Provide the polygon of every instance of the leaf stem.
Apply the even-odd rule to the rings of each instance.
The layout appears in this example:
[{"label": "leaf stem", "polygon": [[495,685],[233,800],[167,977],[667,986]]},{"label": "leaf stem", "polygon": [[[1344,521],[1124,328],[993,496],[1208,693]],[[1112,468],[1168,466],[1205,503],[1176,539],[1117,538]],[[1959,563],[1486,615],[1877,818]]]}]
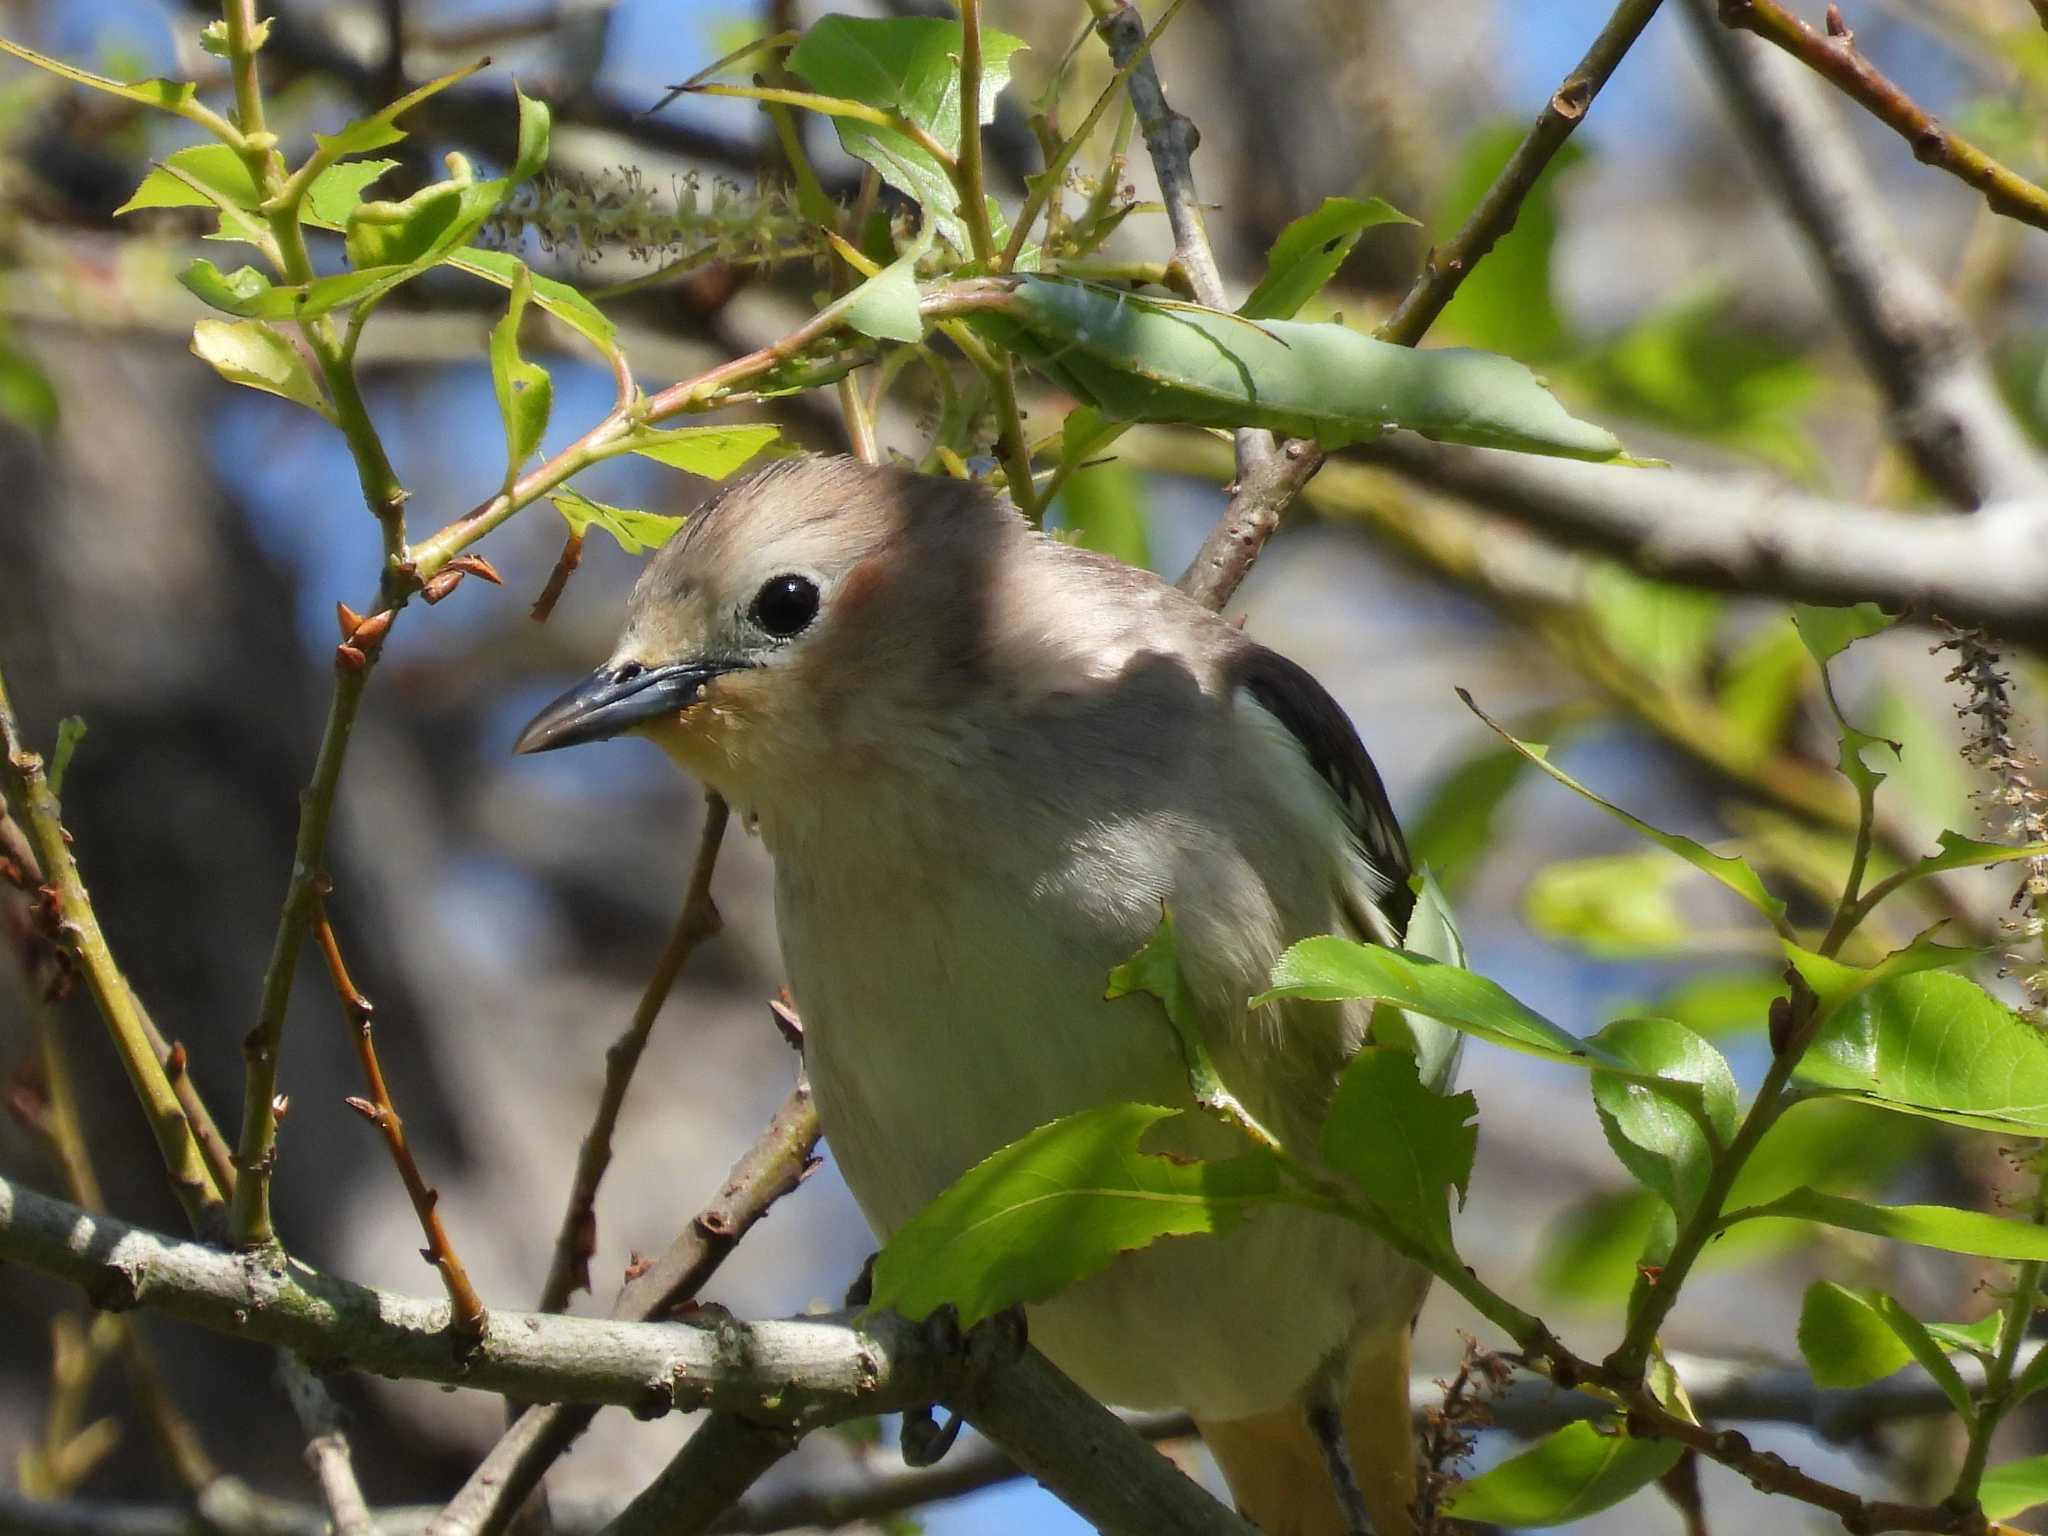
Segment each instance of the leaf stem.
[{"label": "leaf stem", "polygon": [[[2014,1393],[2016,1361],[2039,1299],[2043,1265],[2040,1261],[2027,1261],[2015,1266],[2013,1289],[2005,1301],[1998,1352],[1987,1369],[1985,1387],[1977,1402],[1977,1411],[1970,1424],[1966,1453],[1947,1503],[1962,1509],[1975,1508],[1992,1441],[2003,1419],[2019,1401]],[[2042,1177],[2042,1144],[2037,1142],[2025,1164],[2036,1181],[2028,1214],[2034,1225],[2048,1224],[2048,1180]]]}]

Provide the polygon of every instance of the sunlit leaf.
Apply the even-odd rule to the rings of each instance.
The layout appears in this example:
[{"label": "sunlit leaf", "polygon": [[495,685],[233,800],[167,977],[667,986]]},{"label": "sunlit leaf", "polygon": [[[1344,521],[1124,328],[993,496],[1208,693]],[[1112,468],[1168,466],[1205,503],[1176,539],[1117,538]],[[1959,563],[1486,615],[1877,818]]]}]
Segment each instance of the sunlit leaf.
[{"label": "sunlit leaf", "polygon": [[226,143],[204,142],[175,151],[149,173],[128,200],[114,211],[116,216],[144,209],[214,205],[215,199],[252,209],[261,197],[242,157]]},{"label": "sunlit leaf", "polygon": [[522,357],[519,348],[518,330],[533,289],[523,266],[513,286],[506,314],[493,328],[488,349],[489,365],[496,399],[507,442],[507,466],[503,484],[508,491],[518,477],[520,469],[538,449],[550,417],[552,401],[552,381],[545,368]]},{"label": "sunlit leaf", "polygon": [[1158,1106],[1114,1103],[1056,1120],[993,1154],[966,1173],[889,1240],[875,1262],[872,1303],[917,1319],[950,1302],[966,1327],[1012,1304],[1041,1301],[1106,1266],[1118,1255],[1164,1238],[1224,1231],[1282,1196],[1278,1165],[1271,1155],[1257,1148],[1217,1162],[1155,1155],[1139,1149],[1146,1132],[1181,1112]]},{"label": "sunlit leaf", "polygon": [[407,133],[396,127],[396,120],[421,102],[474,74],[490,61],[480,60],[429,81],[398,98],[368,117],[350,122],[333,135],[314,134],[316,146],[323,159],[331,160],[388,146],[404,139]]},{"label": "sunlit leaf", "polygon": [[176,81],[158,78],[124,82],[90,72],[22,46],[5,38],[0,38],[0,50],[49,73],[83,86],[141,104],[185,116],[197,97],[197,85],[188,81]]},{"label": "sunlit leaf", "polygon": [[1615,1155],[1639,1181],[1669,1202],[1681,1216],[1691,1215],[1706,1187],[1717,1151],[1734,1140],[1740,1100],[1732,1070],[1718,1051],[1684,1026],[1667,1019],[1633,1018],[1615,1021],[1595,1035],[1592,1042],[1637,1071],[1631,1078],[1595,1068],[1591,1084],[1601,1126]]},{"label": "sunlit leaf", "polygon": [[[873,20],[829,13],[811,25],[788,57],[788,66],[819,92],[895,112],[919,126],[948,151],[957,153],[961,138],[959,72],[963,28],[956,20],[900,16]],[[968,248],[956,190],[946,170],[912,139],[894,129],[838,117],[833,122],[845,151],[877,170],[887,182],[911,196],[957,249]],[[1012,55],[1025,46],[1021,39],[984,26],[981,32],[983,59],[981,105],[984,122],[993,120],[996,99],[1008,82]]]},{"label": "sunlit leaf", "polygon": [[2048,1040],[1975,982],[1943,969],[1899,974],[1862,990],[1829,1018],[1799,1064],[1798,1079],[1804,1084],[1875,1105],[2011,1135],[2048,1135]]},{"label": "sunlit leaf", "polygon": [[833,307],[843,314],[845,324],[860,333],[880,339],[914,343],[922,339],[924,332],[915,271],[917,261],[929,244],[928,239],[919,241],[914,247],[857,286]]},{"label": "sunlit leaf", "polygon": [[2048,1260],[2048,1228],[1959,1208],[1928,1205],[1884,1205],[1801,1187],[1774,1201],[1732,1212],[1730,1221],[1782,1218],[1796,1219],[1954,1253],[2009,1260]]},{"label": "sunlit leaf", "polygon": [[[614,325],[588,297],[565,282],[528,271],[532,303],[574,330],[609,357],[615,357],[619,350]],[[507,252],[487,251],[466,245],[444,257],[446,266],[485,279],[509,290],[519,272],[527,270],[523,261]]]},{"label": "sunlit leaf", "polygon": [[1794,604],[1794,620],[1801,639],[1816,661],[1824,664],[1857,640],[1882,632],[1897,622],[1872,602],[1862,602],[1849,607],[1831,607],[1803,604]]},{"label": "sunlit leaf", "polygon": [[567,487],[559,487],[547,494],[575,534],[583,537],[591,526],[602,528],[613,537],[628,555],[638,555],[660,546],[683,525],[685,518],[616,507],[601,503]]},{"label": "sunlit leaf", "polygon": [[1021,276],[969,317],[973,325],[1047,374],[1067,392],[1111,418],[1228,427],[1262,427],[1338,447],[1403,427],[1438,440],[1597,460],[1613,460],[1623,449],[1611,432],[1572,417],[1529,369],[1507,357],[1460,349],[1416,349],[1380,342],[1340,324],[1260,320],[1060,278]]},{"label": "sunlit leaf", "polygon": [[2005,1520],[2048,1501],[2048,1453],[2016,1460],[1988,1468],[1984,1473],[1979,1488],[1979,1502],[1986,1517],[1993,1520]]},{"label": "sunlit leaf", "polygon": [[1532,929],[1545,937],[1577,945],[1596,955],[1619,957],[1678,952],[1692,946],[1697,925],[1685,918],[1672,896],[1672,888],[1683,871],[1656,849],[1559,861],[1546,864],[1531,878],[1523,897],[1523,915]]},{"label": "sunlit leaf", "polygon": [[669,429],[639,428],[625,441],[631,451],[685,472],[716,480],[724,479],[780,440],[780,429],[771,424],[742,424],[727,426],[706,426]]},{"label": "sunlit leaf", "polygon": [[1380,198],[1329,197],[1314,211],[1287,224],[1268,253],[1266,274],[1238,308],[1238,314],[1253,318],[1291,318],[1332,279],[1366,229],[1389,223],[1416,224],[1414,220]]},{"label": "sunlit leaf", "polygon": [[[1566,139],[1519,205],[1513,227],[1471,271],[1439,318],[1438,329],[1457,339],[1522,358],[1544,359],[1562,350],[1566,334],[1565,323],[1554,296],[1551,267],[1560,226],[1558,184],[1586,155],[1582,141]],[[1438,199],[1439,211],[1429,224],[1431,241],[1438,244],[1458,228],[1486,195],[1526,135],[1527,123],[1503,121],[1486,127],[1468,138]]]},{"label": "sunlit leaf", "polygon": [[1893,1374],[1910,1363],[1914,1355],[1875,1308],[1875,1293],[1849,1289],[1823,1279],[1810,1286],[1803,1299],[1797,1335],[1799,1349],[1817,1385],[1832,1388],[1856,1388]]},{"label": "sunlit leaf", "polygon": [[303,354],[282,332],[262,321],[227,322],[207,318],[196,322],[190,349],[228,381],[269,392],[328,416],[329,406]]},{"label": "sunlit leaf", "polygon": [[1663,1476],[1678,1460],[1684,1448],[1675,1441],[1634,1439],[1622,1434],[1603,1432],[1583,1420],[1556,1431],[1530,1449],[1449,1490],[1444,1503],[1445,1512],[1460,1521],[1514,1528],[1541,1528],[1573,1522],[1607,1509]]}]

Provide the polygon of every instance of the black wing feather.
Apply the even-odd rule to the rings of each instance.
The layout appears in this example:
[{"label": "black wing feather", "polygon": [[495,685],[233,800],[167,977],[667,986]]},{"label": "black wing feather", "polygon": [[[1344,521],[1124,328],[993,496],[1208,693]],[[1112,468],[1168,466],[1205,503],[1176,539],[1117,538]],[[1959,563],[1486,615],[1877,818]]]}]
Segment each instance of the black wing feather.
[{"label": "black wing feather", "polygon": [[1357,849],[1390,883],[1378,906],[1397,933],[1405,934],[1415,899],[1408,883],[1412,870],[1410,854],[1379,774],[1350,719],[1312,674],[1282,655],[1248,640],[1230,663],[1230,682],[1243,688],[1296,738],[1309,762],[1337,794]]}]

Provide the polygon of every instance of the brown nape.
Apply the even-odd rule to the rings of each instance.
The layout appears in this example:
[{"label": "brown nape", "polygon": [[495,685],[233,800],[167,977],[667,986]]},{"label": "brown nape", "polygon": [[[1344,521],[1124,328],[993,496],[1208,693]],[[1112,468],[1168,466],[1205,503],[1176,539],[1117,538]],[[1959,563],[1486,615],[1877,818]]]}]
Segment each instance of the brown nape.
[{"label": "brown nape", "polygon": [[[1348,1536],[1321,1448],[1309,1430],[1302,1407],[1291,1406],[1265,1414],[1231,1421],[1197,1422],[1197,1427],[1223,1473],[1241,1512],[1269,1536]],[[1414,1536],[1412,1509],[1418,1493],[1416,1441],[1409,1401],[1409,1334],[1404,1330],[1382,1347],[1362,1354],[1354,1361],[1344,1417],[1354,1463],[1377,1536]]]}]

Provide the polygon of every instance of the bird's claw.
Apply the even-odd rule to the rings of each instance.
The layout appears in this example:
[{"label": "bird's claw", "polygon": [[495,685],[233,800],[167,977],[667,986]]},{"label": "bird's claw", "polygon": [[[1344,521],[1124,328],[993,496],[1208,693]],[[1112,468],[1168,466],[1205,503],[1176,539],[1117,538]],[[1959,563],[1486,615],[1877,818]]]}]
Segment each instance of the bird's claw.
[{"label": "bird's claw", "polygon": [[930,1407],[906,1410],[903,1416],[899,1440],[902,1456],[906,1465],[914,1469],[923,1469],[934,1465],[944,1457],[958,1438],[964,1420],[956,1413],[949,1413],[944,1427],[940,1426]]}]

